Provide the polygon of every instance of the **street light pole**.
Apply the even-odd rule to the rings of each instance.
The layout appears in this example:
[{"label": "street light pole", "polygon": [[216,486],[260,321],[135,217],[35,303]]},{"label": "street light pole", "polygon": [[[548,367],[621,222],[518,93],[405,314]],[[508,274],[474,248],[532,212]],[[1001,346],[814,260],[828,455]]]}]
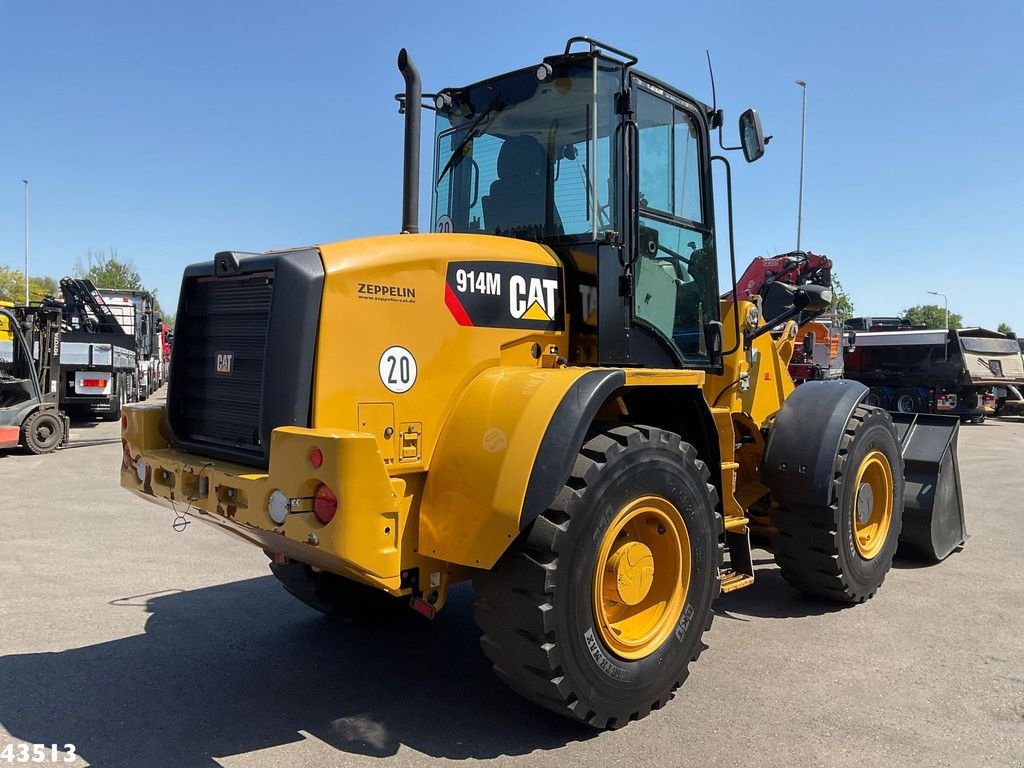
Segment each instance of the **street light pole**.
[{"label": "street light pole", "polygon": [[945,312],[945,328],[948,332],[949,327],[949,323],[948,300],[946,294],[940,292],[932,291],[927,291],[927,293],[931,295],[942,296],[944,300]]},{"label": "street light pole", "polygon": [[805,81],[798,80],[794,82],[802,88],[802,114],[801,137],[800,171],[799,180],[798,215],[798,224],[796,250],[800,252],[801,240],[802,218],[802,206],[804,167],[805,145],[806,123],[806,101],[807,85]]},{"label": "street light pole", "polygon": [[931,295],[942,296],[944,300],[945,312],[945,331],[946,329],[944,348],[944,361],[948,363],[948,349],[949,333],[948,335],[949,325],[948,298],[944,293],[933,291],[927,291],[927,293]]},{"label": "street light pole", "polygon": [[26,179],[22,179],[24,186],[24,268],[25,294],[25,305],[29,306],[29,252],[28,229],[29,205],[29,181]]}]

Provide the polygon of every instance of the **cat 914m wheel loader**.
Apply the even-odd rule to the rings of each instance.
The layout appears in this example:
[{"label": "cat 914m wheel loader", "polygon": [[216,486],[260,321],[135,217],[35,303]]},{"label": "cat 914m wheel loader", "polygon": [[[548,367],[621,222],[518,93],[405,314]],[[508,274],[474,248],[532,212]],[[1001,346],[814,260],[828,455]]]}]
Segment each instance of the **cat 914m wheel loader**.
[{"label": "cat 914m wheel loader", "polygon": [[[719,300],[711,163],[721,162],[729,192],[729,163],[711,147],[723,113],[635,69],[637,58],[586,38],[573,38],[563,52],[527,68],[470,85],[423,95],[417,71],[405,50],[398,57],[407,88],[398,98],[406,120],[403,233],[277,252],[225,252],[186,269],[176,318],[176,351],[166,406],[128,406],[123,422],[122,486],[230,531],[269,553],[273,571],[292,594],[323,612],[358,619],[408,605],[430,617],[443,607],[451,584],[472,579],[484,652],[509,686],[547,709],[603,728],[620,726],[666,704],[700,651],[716,597],[754,582],[747,510],[769,509],[776,559],[786,579],[800,590],[845,603],[863,602],[880,588],[905,527],[905,499],[913,495],[921,550],[941,559],[965,539],[955,456],[956,423],[896,426],[886,412],[863,405],[866,388],[853,381],[810,382],[795,390],[788,369],[799,311],[829,302],[828,292],[812,285],[792,291],[792,306],[765,319],[757,301]],[[417,233],[419,120],[423,107],[436,112],[431,233]],[[756,111],[740,116],[741,148],[749,162],[763,155],[765,141]]]}]

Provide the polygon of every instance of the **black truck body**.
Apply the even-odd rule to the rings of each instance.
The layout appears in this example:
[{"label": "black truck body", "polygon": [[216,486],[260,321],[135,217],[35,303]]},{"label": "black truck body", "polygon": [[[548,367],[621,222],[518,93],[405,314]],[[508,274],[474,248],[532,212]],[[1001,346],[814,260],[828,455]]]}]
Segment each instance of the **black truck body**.
[{"label": "black truck body", "polygon": [[863,383],[870,388],[868,403],[905,413],[943,413],[960,416],[964,420],[982,421],[996,410],[996,386],[1024,385],[1024,365],[1016,340],[1000,333],[980,328],[965,329],[936,329],[860,331],[856,333],[854,347],[844,357],[845,376]]}]

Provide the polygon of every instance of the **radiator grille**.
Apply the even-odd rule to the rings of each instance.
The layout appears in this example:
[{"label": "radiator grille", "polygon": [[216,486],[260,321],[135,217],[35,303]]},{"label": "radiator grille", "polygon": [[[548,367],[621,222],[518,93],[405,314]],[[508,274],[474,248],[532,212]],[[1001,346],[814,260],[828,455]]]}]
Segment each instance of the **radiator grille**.
[{"label": "radiator grille", "polygon": [[265,456],[263,441],[264,366],[274,284],[273,272],[266,271],[235,277],[195,277],[187,279],[183,285],[185,313],[179,316],[174,341],[175,392],[173,415],[175,433],[195,443],[224,447]]}]

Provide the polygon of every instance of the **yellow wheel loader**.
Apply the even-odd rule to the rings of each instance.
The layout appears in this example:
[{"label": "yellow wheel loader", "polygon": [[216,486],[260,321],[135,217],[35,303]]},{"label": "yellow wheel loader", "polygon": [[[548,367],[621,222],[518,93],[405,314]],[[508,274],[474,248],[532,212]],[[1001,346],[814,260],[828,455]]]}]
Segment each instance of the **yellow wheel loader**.
[{"label": "yellow wheel loader", "polygon": [[[913,544],[928,557],[940,560],[965,540],[952,422],[895,423],[886,412],[862,404],[867,388],[853,381],[810,382],[795,390],[788,370],[799,312],[828,303],[827,290],[806,285],[777,316],[763,318],[758,301],[721,301],[711,164],[722,164],[732,257],[730,166],[721,151],[723,112],[637,70],[637,57],[587,38],[572,38],[562,52],[526,68],[464,87],[423,94],[417,70],[404,49],[398,57],[406,88],[398,97],[406,121],[403,234],[264,253],[222,252],[186,269],[181,290],[167,404],[125,408],[121,484],[130,491],[215,525],[265,550],[286,590],[319,611],[358,620],[409,607],[433,618],[455,582],[473,581],[482,649],[511,688],[552,711],[603,728],[618,727],[666,704],[701,651],[716,597],[754,582],[748,524],[753,509],[769,519],[775,556],[785,578],[800,590],[849,604],[865,601],[881,586],[905,527],[905,497],[914,503]],[[418,231],[419,120],[424,108],[436,112],[431,233]],[[740,117],[740,146],[748,162],[762,156],[766,142],[755,110]]]}]

